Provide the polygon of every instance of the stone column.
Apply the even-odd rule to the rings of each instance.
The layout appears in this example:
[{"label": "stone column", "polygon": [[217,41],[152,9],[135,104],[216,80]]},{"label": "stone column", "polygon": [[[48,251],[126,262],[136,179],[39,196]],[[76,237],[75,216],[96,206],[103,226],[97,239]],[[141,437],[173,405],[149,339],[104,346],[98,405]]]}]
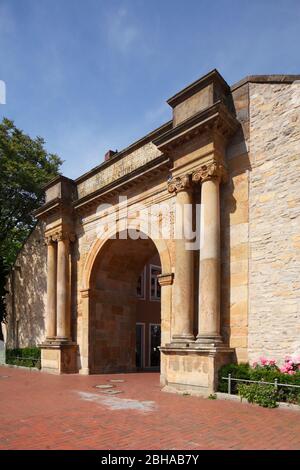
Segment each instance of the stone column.
[{"label": "stone column", "polygon": [[193,251],[185,249],[191,241],[188,236],[192,231],[192,213],[191,209],[192,201],[192,195],[189,175],[172,179],[168,184],[168,191],[172,193],[176,192],[175,237],[175,271],[173,297],[173,313],[174,317],[172,337],[172,342],[189,342],[194,340],[193,329],[193,286],[194,282],[193,261]]},{"label": "stone column", "polygon": [[223,342],[220,333],[220,209],[219,188],[221,179],[226,176],[224,166],[215,162],[200,168],[200,170],[195,172],[192,177],[193,181],[201,183],[201,226],[200,249],[199,301],[199,313],[197,342],[207,345],[214,346]]},{"label": "stone column", "polygon": [[47,249],[47,303],[46,326],[46,339],[54,339],[56,335],[56,291],[57,269],[57,244],[50,237],[46,239]]},{"label": "stone column", "polygon": [[57,339],[63,341],[70,340],[70,277],[69,254],[69,245],[70,247],[69,237],[64,234],[59,234],[57,238],[58,242],[57,253]]}]

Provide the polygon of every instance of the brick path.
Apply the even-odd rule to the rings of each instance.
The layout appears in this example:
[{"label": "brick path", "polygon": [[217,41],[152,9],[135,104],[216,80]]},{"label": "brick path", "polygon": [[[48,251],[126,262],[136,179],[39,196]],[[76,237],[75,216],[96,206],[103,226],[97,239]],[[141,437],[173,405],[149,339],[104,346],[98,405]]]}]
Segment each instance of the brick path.
[{"label": "brick path", "polygon": [[[218,400],[211,400],[165,393],[160,391],[158,374],[154,373],[87,376],[73,375],[56,376],[10,368],[0,367],[0,377],[8,374],[9,378],[0,378],[0,449],[169,449],[300,449],[300,412],[291,410],[265,409],[256,406]],[[116,383],[116,389],[124,391],[120,395],[107,396],[93,386],[103,383],[108,383],[111,378],[125,379],[124,383]]]}]

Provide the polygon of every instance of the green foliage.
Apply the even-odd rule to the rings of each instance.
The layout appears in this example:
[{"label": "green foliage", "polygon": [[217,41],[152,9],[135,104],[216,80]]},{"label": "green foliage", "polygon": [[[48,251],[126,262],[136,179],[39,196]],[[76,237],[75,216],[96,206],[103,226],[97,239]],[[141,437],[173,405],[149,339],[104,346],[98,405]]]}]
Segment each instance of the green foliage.
[{"label": "green foliage", "polygon": [[[222,377],[227,377],[230,373],[232,378],[247,379],[249,380],[250,376],[250,368],[249,364],[245,363],[246,364],[240,363],[242,364],[227,364],[220,368],[219,373],[219,387],[218,389],[220,392],[227,393],[228,389],[228,382],[222,379]],[[231,393],[237,393],[237,383],[232,381]]]},{"label": "green foliage", "polygon": [[16,127],[12,121],[4,118],[0,125],[0,291],[0,323],[4,318],[5,307],[3,296],[3,288],[7,271],[15,261],[17,254],[24,241],[34,226],[35,222],[32,212],[43,203],[43,186],[57,175],[62,162],[57,155],[48,153],[44,147],[44,141],[41,137],[31,138]]},{"label": "green foliage", "polygon": [[239,396],[248,400],[249,403],[255,403],[263,407],[274,408],[278,406],[277,402],[278,398],[277,392],[274,387],[275,386],[270,385],[258,384],[253,383],[249,384],[240,383],[237,387]]},{"label": "green foliage", "polygon": [[35,367],[40,368],[40,360],[41,356],[40,349],[36,347],[32,348],[28,348],[6,349],[6,363],[9,364],[22,366],[27,367]]},{"label": "green foliage", "polygon": [[[286,373],[282,373],[277,366],[257,366],[253,368],[246,364],[229,364],[222,367],[219,371],[219,385],[218,390],[227,394],[228,388],[228,381],[220,379],[223,377],[228,377],[229,372],[232,378],[237,378],[247,380],[261,381],[274,383],[276,378],[279,384],[300,385],[300,372],[290,375]],[[289,403],[300,404],[300,389],[291,389],[293,388],[279,386],[277,392],[276,391],[274,385],[254,384],[247,384],[235,382],[232,382],[231,393],[235,394],[248,393],[250,397],[249,401],[252,402],[251,397],[256,390],[254,386],[259,385],[259,387],[271,387],[275,394],[277,401],[285,402]],[[263,402],[264,398],[260,400]],[[259,403],[256,400],[255,403]]]},{"label": "green foliage", "polygon": [[217,399],[217,395],[215,394],[210,394],[207,398],[211,400],[216,400]]},{"label": "green foliage", "polygon": [[8,269],[6,265],[5,265],[3,260],[0,256],[0,340],[3,340],[3,337],[1,325],[1,321],[5,316],[5,306],[4,299],[7,292],[6,287],[5,289],[6,280],[6,276],[8,273]]}]

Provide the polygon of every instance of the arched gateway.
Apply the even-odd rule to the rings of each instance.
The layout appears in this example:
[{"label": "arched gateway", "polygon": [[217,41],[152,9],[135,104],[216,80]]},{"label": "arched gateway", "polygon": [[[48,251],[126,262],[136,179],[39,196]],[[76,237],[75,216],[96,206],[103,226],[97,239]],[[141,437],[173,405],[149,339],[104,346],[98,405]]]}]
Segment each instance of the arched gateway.
[{"label": "arched gateway", "polygon": [[[166,387],[187,388],[208,392],[214,390],[218,366],[230,359],[232,351],[221,336],[220,312],[221,297],[220,280],[220,186],[227,178],[225,152],[229,137],[235,133],[239,125],[229,101],[229,88],[218,72],[214,71],[168,101],[173,109],[173,120],[122,152],[109,154],[105,163],[74,182],[61,176],[46,186],[46,204],[37,212],[37,216],[46,220],[46,235],[48,247],[48,291],[46,340],[42,345],[42,368],[49,371],[88,373],[135,369],[136,304],[135,291],[139,274],[147,261],[157,250],[161,260],[162,272],[159,281],[161,288],[161,381]],[[201,216],[201,246],[199,255],[199,242],[200,201],[202,205]]]},{"label": "arched gateway", "polygon": [[[84,329],[90,333],[82,338],[87,355],[82,358],[85,372],[95,373],[125,371],[134,371],[137,367],[136,355],[137,341],[137,325],[142,324],[144,328],[142,334],[147,335],[151,331],[145,331],[145,326],[151,327],[151,318],[162,326],[163,331],[162,342],[168,342],[169,338],[164,337],[170,328],[171,297],[165,295],[165,288],[161,292],[159,305],[144,304],[137,294],[137,284],[140,275],[151,259],[156,258],[162,272],[159,276],[159,281],[162,286],[169,285],[172,279],[170,254],[166,242],[162,240],[156,240],[152,241],[149,235],[134,229],[135,238],[131,238],[130,227],[126,230],[110,233],[95,242],[88,256],[84,269],[83,283],[85,287],[81,291],[84,313],[83,317],[85,321]],[[150,354],[151,338],[145,338],[143,355]],[[152,363],[144,357],[142,362],[150,368]],[[153,317],[153,310],[160,310],[159,321],[156,313]],[[143,310],[148,306],[148,314]]]},{"label": "arched gateway", "polygon": [[[288,181],[289,191],[293,186],[293,176],[284,178],[285,170],[292,168],[300,161],[291,157],[289,165],[281,164],[281,155],[295,154],[286,137],[274,148],[267,114],[269,109],[276,113],[277,138],[288,121],[295,127],[297,123],[288,114],[299,93],[292,76],[251,77],[230,88],[215,69],[168,100],[173,112],[172,120],[120,152],[108,152],[103,163],[74,181],[60,176],[46,186],[46,203],[35,213],[38,219],[44,221],[48,253],[47,272],[47,307],[45,339],[42,344],[42,367],[45,371],[91,373],[134,370],[137,366],[138,304],[136,293],[138,279],[143,267],[156,252],[162,270],[158,279],[161,295],[161,382],[165,389],[188,390],[201,393],[209,393],[216,389],[217,375],[220,365],[232,360],[247,361],[249,353],[253,360],[266,349],[276,356],[275,342],[270,342],[269,331],[279,333],[274,318],[281,322],[281,314],[293,315],[295,292],[289,294],[290,304],[285,305],[284,280],[281,289],[276,293],[271,272],[259,263],[266,243],[264,235],[272,224],[274,209],[266,207],[274,199],[274,188]],[[280,239],[268,251],[270,266],[277,265],[282,254],[286,263],[295,256],[297,239],[296,224],[288,227],[278,217],[276,233],[287,232],[282,245]],[[293,330],[285,337],[286,353],[292,353],[295,336]],[[150,278],[155,292],[157,270]],[[297,280],[291,264],[289,279]],[[285,253],[288,239],[292,245],[289,253]],[[268,180],[272,188],[265,195]],[[281,253],[273,256],[275,245]],[[275,149],[278,154],[276,160],[272,160]]]}]

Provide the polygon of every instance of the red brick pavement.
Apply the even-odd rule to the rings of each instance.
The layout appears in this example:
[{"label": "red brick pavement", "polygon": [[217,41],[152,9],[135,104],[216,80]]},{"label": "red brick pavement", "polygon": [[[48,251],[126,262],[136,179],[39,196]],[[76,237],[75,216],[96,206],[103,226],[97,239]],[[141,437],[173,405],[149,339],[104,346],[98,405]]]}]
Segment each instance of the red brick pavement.
[{"label": "red brick pavement", "polygon": [[[55,376],[32,371],[0,367],[0,444],[0,449],[144,449],[300,449],[300,415],[298,411],[275,409],[265,409],[255,406],[219,400],[211,400],[188,396],[182,396],[161,392],[159,384],[159,375],[155,373],[86,376],[74,375]],[[124,391],[120,394],[108,397],[93,386],[97,384],[108,383],[111,378],[122,378],[126,382],[116,384],[116,389]]]}]

